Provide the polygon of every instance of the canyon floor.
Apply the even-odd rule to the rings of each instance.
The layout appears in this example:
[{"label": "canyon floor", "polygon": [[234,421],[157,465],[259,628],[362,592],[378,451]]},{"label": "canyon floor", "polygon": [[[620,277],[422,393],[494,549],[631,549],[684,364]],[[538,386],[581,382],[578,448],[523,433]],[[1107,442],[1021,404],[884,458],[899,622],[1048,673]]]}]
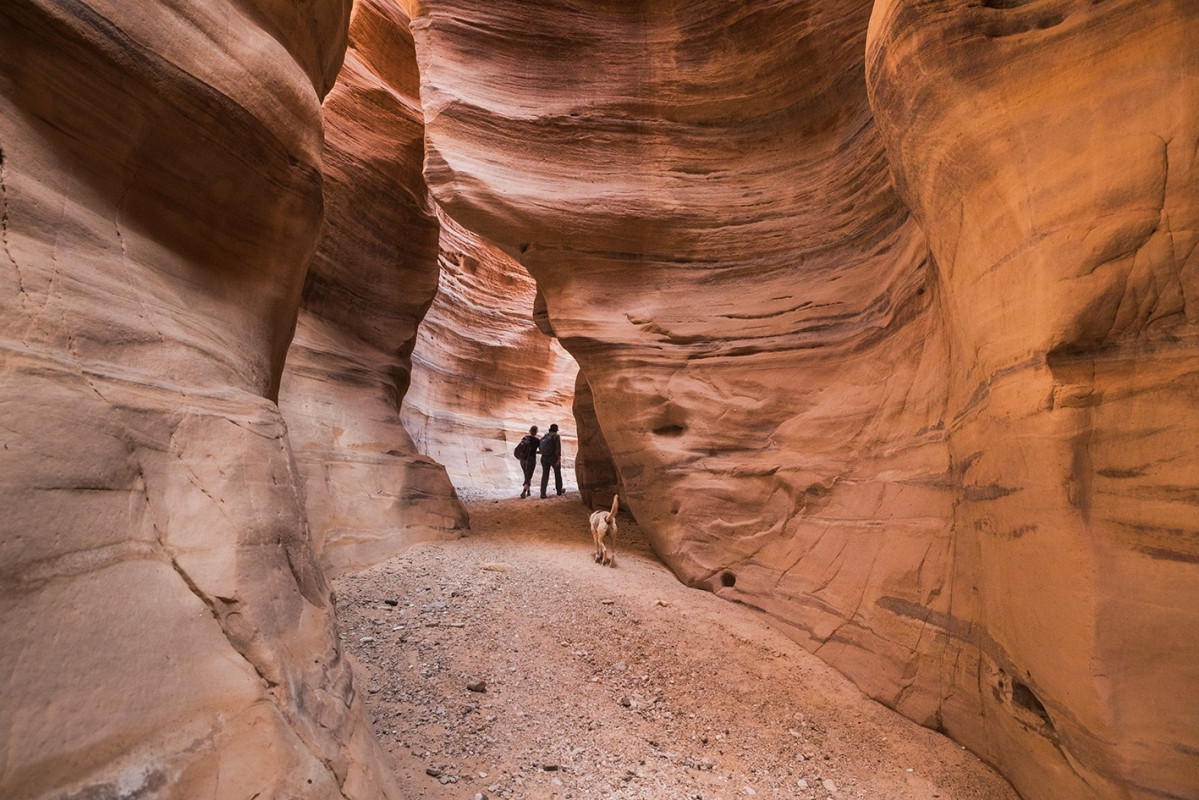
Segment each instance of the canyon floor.
[{"label": "canyon floor", "polygon": [[655,800],[730,800],[737,798],[924,800],[1018,800],[1008,783],[958,745],[870,700],[831,668],[767,625],[755,611],[682,586],[654,556],[631,519],[621,516],[615,568],[594,564],[585,508],[573,490],[560,498],[470,498],[471,531],[460,540],[418,545],[399,557],[364,572],[336,580],[342,643],[355,662],[356,680],[378,737],[390,755],[407,800],[470,800],[474,798],[643,798]]}]

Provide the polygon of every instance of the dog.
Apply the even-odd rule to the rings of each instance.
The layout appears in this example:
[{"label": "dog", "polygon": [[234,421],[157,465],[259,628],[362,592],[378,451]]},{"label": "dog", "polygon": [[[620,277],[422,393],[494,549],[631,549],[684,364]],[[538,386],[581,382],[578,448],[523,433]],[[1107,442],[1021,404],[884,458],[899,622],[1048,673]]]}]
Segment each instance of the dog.
[{"label": "dog", "polygon": [[610,511],[597,510],[590,515],[590,527],[595,547],[595,561],[602,565],[615,566],[614,559],[614,537],[618,530],[616,517],[619,499],[618,495],[614,495],[612,506]]}]

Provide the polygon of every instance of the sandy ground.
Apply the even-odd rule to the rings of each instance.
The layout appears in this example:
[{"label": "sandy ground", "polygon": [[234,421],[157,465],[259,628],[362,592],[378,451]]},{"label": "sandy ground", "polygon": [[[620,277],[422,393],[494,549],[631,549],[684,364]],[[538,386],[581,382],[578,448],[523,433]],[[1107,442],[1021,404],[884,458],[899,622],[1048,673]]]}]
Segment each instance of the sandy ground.
[{"label": "sandy ground", "polygon": [[925,800],[1018,800],[1008,784],[963,748],[864,697],[852,684],[745,608],[683,586],[653,557],[632,521],[622,516],[615,568],[594,564],[584,505],[573,490],[563,497],[468,500],[473,530],[458,541],[419,545],[389,563],[336,581],[343,644],[356,663],[356,680],[378,735],[410,800],[469,800],[473,798],[645,798],[655,800],[730,800],[734,798]]}]

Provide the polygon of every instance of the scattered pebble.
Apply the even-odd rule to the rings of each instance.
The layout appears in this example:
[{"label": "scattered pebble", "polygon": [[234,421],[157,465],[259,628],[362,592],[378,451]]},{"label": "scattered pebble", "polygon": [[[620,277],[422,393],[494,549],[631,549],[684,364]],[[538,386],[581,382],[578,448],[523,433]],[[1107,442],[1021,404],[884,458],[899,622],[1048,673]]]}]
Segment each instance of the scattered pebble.
[{"label": "scattered pebble", "polygon": [[[581,507],[563,504],[512,511],[515,500],[491,508],[471,505],[472,533],[462,540],[420,544],[383,565],[335,579],[339,633],[345,643],[359,642],[353,676],[383,750],[396,760],[404,796],[491,800],[686,798],[770,797],[785,800],[853,800],[887,797],[908,758],[942,800],[1016,800],[982,766],[934,733],[916,728],[875,704],[840,699],[844,680],[741,607],[680,587],[639,539],[635,523],[622,528],[621,574],[594,572]],[[524,512],[509,538],[496,533],[499,520]],[[651,607],[657,610],[640,620],[631,611]]]}]

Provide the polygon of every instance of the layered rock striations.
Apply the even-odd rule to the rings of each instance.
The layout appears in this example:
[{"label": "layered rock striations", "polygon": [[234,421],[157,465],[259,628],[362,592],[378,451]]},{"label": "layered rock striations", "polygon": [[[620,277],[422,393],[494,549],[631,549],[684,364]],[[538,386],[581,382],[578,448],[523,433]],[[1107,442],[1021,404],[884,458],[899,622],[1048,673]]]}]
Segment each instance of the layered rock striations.
[{"label": "layered rock striations", "polygon": [[297,463],[303,475],[313,539],[324,564],[334,574],[376,563],[417,541],[458,536],[468,521],[444,468],[420,452],[400,422],[400,407],[412,375],[411,353],[419,323],[437,292],[439,226],[422,177],[423,137],[415,59],[405,13],[388,2],[355,3],[344,65],[324,105],[326,133],[323,157],[326,216],[321,239],[308,272],[296,331],[284,373],[280,403],[289,426]]},{"label": "layered rock striations", "polygon": [[[579,363],[627,499],[660,554],[684,580],[757,607],[881,700],[992,758],[1028,797],[1186,796],[1196,790],[1194,710],[1187,701],[1163,712],[1160,701],[1190,683],[1197,584],[1191,546],[1197,429],[1185,409],[1194,395],[1193,323],[1186,302],[1193,284],[1194,98],[1193,13],[1176,4],[1155,4],[1147,26],[1133,21],[1132,4],[878,4],[862,2],[578,4],[427,0],[413,17],[427,130],[426,179],[446,211],[520,260],[536,279],[553,329]],[[1140,96],[1149,97],[1150,125],[1136,125]],[[868,99],[865,52],[871,23],[870,88]]]},{"label": "layered rock striations", "polygon": [[511,452],[531,425],[537,425],[543,434],[553,422],[562,429],[564,477],[571,478],[578,439],[571,423],[571,389],[577,369],[574,361],[549,334],[536,329],[533,318],[537,287],[522,265],[439,212],[441,229],[440,251],[441,283],[439,291],[417,333],[413,354],[412,380],[402,408],[404,423],[422,451],[443,464],[457,486],[472,492],[520,491],[522,472]]},{"label": "layered rock striations", "polygon": [[0,708],[0,795],[7,797],[395,797],[391,776],[374,761],[380,751],[362,717],[336,637],[330,594],[308,541],[301,486],[274,397],[321,216],[321,98],[331,86],[341,60],[350,3],[207,2],[159,4],[14,0],[0,5],[0,305],[0,505],[6,510],[0,544],[0,671],[8,688]]},{"label": "layered rock striations", "polygon": [[969,645],[947,676],[949,683],[992,682],[1013,715],[989,713],[989,700],[958,696],[959,716],[982,714],[981,729],[948,719],[948,730],[1020,776],[1027,797],[1191,797],[1199,788],[1199,555],[1199,431],[1194,412],[1199,390],[1199,58],[1199,7],[1183,3],[915,3],[894,0],[876,3],[869,43],[869,87],[900,190],[928,236],[952,333],[948,428],[951,460],[959,482],[952,521],[955,536],[954,595],[942,627]]},{"label": "layered rock striations", "polygon": [[[942,421],[947,351],[935,284],[928,279],[923,238],[891,188],[886,158],[867,103],[862,66],[869,4],[744,4],[732,12],[717,4],[659,5],[633,15],[605,5],[583,14],[561,3],[540,10],[543,46],[531,55],[520,48],[521,32],[535,24],[520,8],[435,2],[414,20],[427,125],[427,177],[437,197],[457,218],[506,246],[537,278],[555,332],[577,358],[593,391],[596,414],[632,507],[665,559],[690,583],[709,586],[765,608],[873,689],[927,718],[937,713],[938,681],[905,674],[922,627],[873,605],[883,594],[920,607],[940,593],[951,542],[945,527],[952,505]],[[485,49],[513,69],[502,83],[474,57]]]}]

